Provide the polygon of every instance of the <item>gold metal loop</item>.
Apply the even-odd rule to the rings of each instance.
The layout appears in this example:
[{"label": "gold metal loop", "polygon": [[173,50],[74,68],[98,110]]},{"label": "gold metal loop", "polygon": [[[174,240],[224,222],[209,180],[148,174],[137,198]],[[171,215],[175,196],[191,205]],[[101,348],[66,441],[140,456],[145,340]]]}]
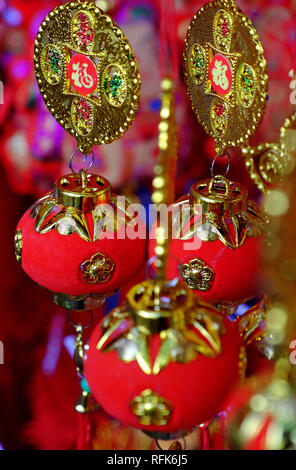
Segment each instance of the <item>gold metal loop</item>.
[{"label": "gold metal loop", "polygon": [[75,330],[80,329],[84,330],[90,328],[94,322],[94,316],[92,311],[89,311],[90,316],[90,320],[88,324],[84,325],[81,324],[83,323],[75,323],[70,319],[69,312],[70,311],[66,310],[66,320],[68,324],[75,328]]},{"label": "gold metal loop", "polygon": [[[70,158],[69,167],[72,173],[77,174],[79,174],[81,170],[83,170],[81,167],[78,171],[75,171],[73,168],[73,160],[76,155],[76,154],[81,153],[77,148],[76,150],[74,150]],[[91,155],[92,158],[90,163],[87,169],[84,170],[87,173],[92,167],[94,164],[94,159],[95,159],[94,155],[94,151],[93,150],[87,155],[83,155],[83,162],[86,162],[87,160],[88,155]]]},{"label": "gold metal loop", "polygon": [[79,173],[80,173],[81,181],[81,186],[84,190],[87,186],[87,175],[85,171],[86,170],[81,169]]},{"label": "gold metal loop", "polygon": [[156,269],[157,267],[157,261],[158,257],[156,255],[152,257],[148,259],[148,261],[145,268],[145,275],[146,279],[151,280],[155,280],[156,278],[156,272],[153,268],[154,265]]},{"label": "gold metal loop", "polygon": [[[147,280],[156,280],[157,277],[156,273],[158,257],[156,255],[154,256],[149,258],[146,265],[145,270],[145,276]],[[180,278],[176,277],[173,279],[167,280],[167,285],[170,286],[176,286]],[[178,264],[178,259],[170,254],[169,259],[173,258]]]},{"label": "gold metal loop", "polygon": [[214,159],[213,160],[211,167],[211,170],[210,170],[212,178],[216,177],[214,171],[216,162],[218,158],[222,158],[227,157],[228,159],[228,164],[226,170],[224,174],[224,176],[227,176],[229,172],[231,164],[231,157],[228,151],[227,153],[226,151],[225,155],[219,156],[221,155],[216,155]]},{"label": "gold metal loop", "polygon": [[[182,446],[179,439],[175,440],[170,446],[168,450],[186,450],[187,448],[187,443],[184,437],[182,438],[183,444],[183,448]],[[155,443],[157,448],[162,451],[168,449],[164,449],[160,446],[159,442],[159,439],[155,439]]]},{"label": "gold metal loop", "polygon": [[215,188],[215,184],[219,184],[224,183],[225,185],[225,196],[228,196],[230,193],[230,184],[226,177],[224,176],[218,175],[214,177],[213,178],[209,184],[209,188],[208,190],[210,194],[212,193],[216,194]]}]

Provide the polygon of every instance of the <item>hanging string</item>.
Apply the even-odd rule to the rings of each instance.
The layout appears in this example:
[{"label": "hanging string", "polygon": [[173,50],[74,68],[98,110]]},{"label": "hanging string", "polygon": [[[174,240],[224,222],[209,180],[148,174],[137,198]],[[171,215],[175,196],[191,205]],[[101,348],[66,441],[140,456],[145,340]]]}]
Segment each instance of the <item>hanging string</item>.
[{"label": "hanging string", "polygon": [[168,77],[172,79],[174,82],[178,80],[178,61],[177,38],[176,12],[175,5],[175,0],[159,0],[160,14],[160,27],[159,50],[159,64],[160,78]]},{"label": "hanging string", "polygon": [[76,445],[76,450],[90,450],[91,448],[91,427],[90,416],[87,414],[79,414],[78,417],[78,433]]},{"label": "hanging string", "polygon": [[292,22],[293,28],[292,26],[290,34],[291,36],[291,46],[292,64],[292,70],[294,70],[294,75],[296,72],[296,20],[295,18],[296,8],[294,5],[292,13]]},{"label": "hanging string", "polygon": [[[157,205],[164,204],[168,207],[174,202],[175,196],[175,179],[178,141],[177,136],[177,125],[175,115],[175,101],[174,94],[175,84],[178,78],[178,59],[176,41],[176,13],[174,0],[159,0],[160,13],[159,54],[159,66],[161,82],[161,107],[160,114],[161,120],[159,124],[159,153],[158,162],[154,169],[154,172],[152,201]],[[157,223],[156,234],[155,260],[154,264],[157,269],[156,279],[163,281],[166,276],[166,268],[168,256],[169,244],[172,237],[172,216],[170,211],[168,217],[168,227],[164,226]]]},{"label": "hanging string", "polygon": [[210,433],[208,427],[201,429],[201,450],[210,450]]}]

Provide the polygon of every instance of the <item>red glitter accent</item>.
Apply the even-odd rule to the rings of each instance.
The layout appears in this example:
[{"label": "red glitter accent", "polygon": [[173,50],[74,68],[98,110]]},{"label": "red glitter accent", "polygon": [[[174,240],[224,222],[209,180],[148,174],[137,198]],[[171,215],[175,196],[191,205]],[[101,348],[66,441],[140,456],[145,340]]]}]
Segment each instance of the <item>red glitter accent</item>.
[{"label": "red glitter accent", "polygon": [[77,108],[77,112],[81,114],[82,119],[86,121],[88,126],[89,125],[91,124],[91,109],[90,105],[85,101],[86,100],[80,99]]},{"label": "red glitter accent", "polygon": [[217,104],[215,108],[215,112],[218,117],[221,117],[223,114],[225,110],[225,106],[223,104],[219,103],[220,104]]},{"label": "red glitter accent", "polygon": [[86,96],[90,95],[94,93],[97,87],[98,81],[97,70],[95,65],[86,55],[82,54],[75,54],[71,59],[67,66],[67,75],[70,80],[72,87],[81,95]]},{"label": "red glitter accent", "polygon": [[224,56],[220,54],[216,54],[213,58],[210,64],[209,69],[209,76],[213,89],[221,96],[225,95],[229,93],[232,87],[232,83],[233,79],[231,65],[229,61]]},{"label": "red glitter accent", "polygon": [[227,24],[225,18],[223,24],[221,27],[223,37],[225,37],[230,31],[230,30]]},{"label": "red glitter accent", "polygon": [[94,41],[94,31],[91,30],[89,24],[87,16],[84,14],[80,14],[78,18],[80,22],[80,31],[77,32],[77,35],[84,46],[86,46]]}]

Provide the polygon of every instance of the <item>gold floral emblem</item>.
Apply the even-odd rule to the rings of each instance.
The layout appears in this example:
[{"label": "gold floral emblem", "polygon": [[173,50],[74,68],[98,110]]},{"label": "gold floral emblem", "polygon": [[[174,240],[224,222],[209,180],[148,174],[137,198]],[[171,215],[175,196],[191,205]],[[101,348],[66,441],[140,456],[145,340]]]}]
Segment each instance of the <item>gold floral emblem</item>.
[{"label": "gold floral emblem", "polygon": [[184,283],[186,284],[186,286],[192,289],[202,291],[208,291],[211,287],[214,279],[214,273],[213,269],[205,265],[205,262],[198,258],[192,260],[187,264],[180,266],[180,273]]},{"label": "gold floral emblem", "polygon": [[89,260],[88,260],[81,265],[81,269],[85,281],[90,284],[105,283],[109,281],[113,273],[115,267],[115,263],[112,260],[101,253],[97,253]]},{"label": "gold floral emblem", "polygon": [[134,397],[130,404],[132,412],[135,414],[140,423],[140,424],[148,426],[151,425],[163,426],[167,424],[170,418],[172,410],[172,406],[169,401],[160,396],[149,389],[147,389],[138,396]]},{"label": "gold floral emblem", "polygon": [[17,229],[16,234],[15,232],[14,242],[15,256],[18,263],[21,263],[22,261],[22,248],[23,246],[22,233],[21,229]]}]

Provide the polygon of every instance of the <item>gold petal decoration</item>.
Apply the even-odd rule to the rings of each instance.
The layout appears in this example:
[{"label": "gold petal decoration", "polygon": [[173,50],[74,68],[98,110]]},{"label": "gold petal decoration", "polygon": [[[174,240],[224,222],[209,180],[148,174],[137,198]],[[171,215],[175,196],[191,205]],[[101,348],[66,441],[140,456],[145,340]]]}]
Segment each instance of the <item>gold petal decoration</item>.
[{"label": "gold petal decoration", "polygon": [[101,349],[105,351],[108,346],[108,344],[106,345],[107,342],[112,335],[116,330],[119,330],[121,325],[122,325],[124,321],[123,317],[115,322],[111,322],[113,323],[109,325],[109,329],[107,329],[101,337],[99,342],[98,343],[96,348],[99,350]]},{"label": "gold petal decoration", "polygon": [[[215,241],[219,239],[225,246],[234,249],[241,246],[248,237],[257,237],[267,230],[267,217],[256,203],[248,199],[248,194],[246,189],[240,184],[228,181],[226,178],[218,175],[211,180],[203,180],[195,184],[191,189],[190,195],[183,200],[190,208],[186,215],[180,222],[177,217],[174,223],[177,225],[173,229],[175,236],[179,234],[180,240],[189,240],[195,236],[199,238],[203,241]],[[189,276],[189,271],[185,265],[185,278]],[[226,189],[224,193],[220,190],[226,184]],[[175,208],[179,208],[180,202],[176,202]],[[235,236],[232,235],[231,227],[234,228]],[[212,190],[216,185],[219,190]]]},{"label": "gold petal decoration", "polygon": [[244,242],[247,236],[247,232],[248,216],[246,213],[242,212],[242,213],[237,214],[237,216],[233,217],[233,224],[235,228],[235,243],[236,247],[241,247]]},{"label": "gold petal decoration", "polygon": [[224,326],[218,317],[214,320],[210,317],[208,313],[204,312],[202,315],[198,313],[197,319],[192,323],[195,329],[199,331],[200,334],[206,339],[209,344],[212,351],[207,351],[206,355],[214,357],[221,353],[221,347],[220,334],[225,332]]},{"label": "gold petal decoration", "polygon": [[241,316],[237,317],[234,322],[243,338],[246,346],[254,345],[264,339],[266,335],[265,325],[266,321],[266,314],[268,310],[272,304],[271,300],[266,296],[265,298],[253,307],[249,309],[246,313]]},{"label": "gold petal decoration", "polygon": [[98,205],[92,212],[93,219],[94,223],[94,230],[93,241],[97,241],[103,233],[107,231],[112,232],[116,232],[122,229],[123,226],[130,226],[137,223],[136,218],[131,216],[126,209],[120,202],[120,198],[116,199],[118,198],[113,197],[110,204],[106,204]]},{"label": "gold petal decoration", "polygon": [[108,204],[103,203],[98,205],[90,212],[93,220],[93,234],[91,234],[84,211],[80,208],[74,207],[74,201],[72,202],[73,206],[67,206],[63,205],[63,201],[56,199],[51,192],[38,200],[31,208],[30,216],[35,220],[34,224],[36,233],[45,234],[55,229],[62,235],[66,236],[76,233],[84,240],[88,242],[99,240],[102,233],[106,231],[116,232],[124,226],[129,226],[137,223],[137,217],[131,216],[123,206],[117,207],[118,202],[116,198],[112,197]]},{"label": "gold petal decoration", "polygon": [[[157,375],[172,362],[185,363],[191,362],[200,354],[210,358],[214,358],[221,354],[221,343],[220,336],[225,333],[223,319],[211,305],[201,301],[195,304],[195,299],[192,292],[179,287],[170,287],[168,293],[163,293],[161,285],[155,290],[151,281],[146,281],[133,289],[133,295],[137,296],[142,291],[142,297],[136,300],[135,306],[141,310],[134,310],[130,304],[124,305],[109,314],[102,325],[102,335],[96,348],[106,353],[115,349],[120,357],[124,362],[137,361],[140,368],[147,375]],[[153,364],[150,348],[153,335],[158,331],[157,323],[159,322],[160,345]],[[181,297],[188,295],[188,298],[183,305],[171,310],[169,316],[167,311],[162,311],[162,298],[166,299],[165,303],[166,307],[172,302],[177,304],[181,301]],[[155,307],[156,295],[160,295],[160,311]],[[132,354],[125,353],[124,347],[131,350]],[[167,323],[167,328],[160,327]]]},{"label": "gold petal decoration", "polygon": [[77,231],[79,236],[89,243],[91,239],[86,219],[82,212],[74,208],[62,208],[58,213],[54,213],[50,219],[45,223],[43,225],[39,230],[40,234],[44,234],[56,228],[58,232],[62,235],[70,235]]},{"label": "gold petal decoration", "polygon": [[164,368],[170,363],[172,355],[173,350],[178,344],[178,340],[176,332],[172,330],[166,330],[161,333],[161,337],[162,341],[160,348],[153,367],[153,374],[156,375]]},{"label": "gold petal decoration", "polygon": [[148,346],[148,338],[146,334],[141,332],[136,329],[131,329],[131,331],[127,334],[127,338],[135,344],[137,351],[136,355],[136,359],[139,365],[143,372],[149,375],[152,373],[151,362]]}]

